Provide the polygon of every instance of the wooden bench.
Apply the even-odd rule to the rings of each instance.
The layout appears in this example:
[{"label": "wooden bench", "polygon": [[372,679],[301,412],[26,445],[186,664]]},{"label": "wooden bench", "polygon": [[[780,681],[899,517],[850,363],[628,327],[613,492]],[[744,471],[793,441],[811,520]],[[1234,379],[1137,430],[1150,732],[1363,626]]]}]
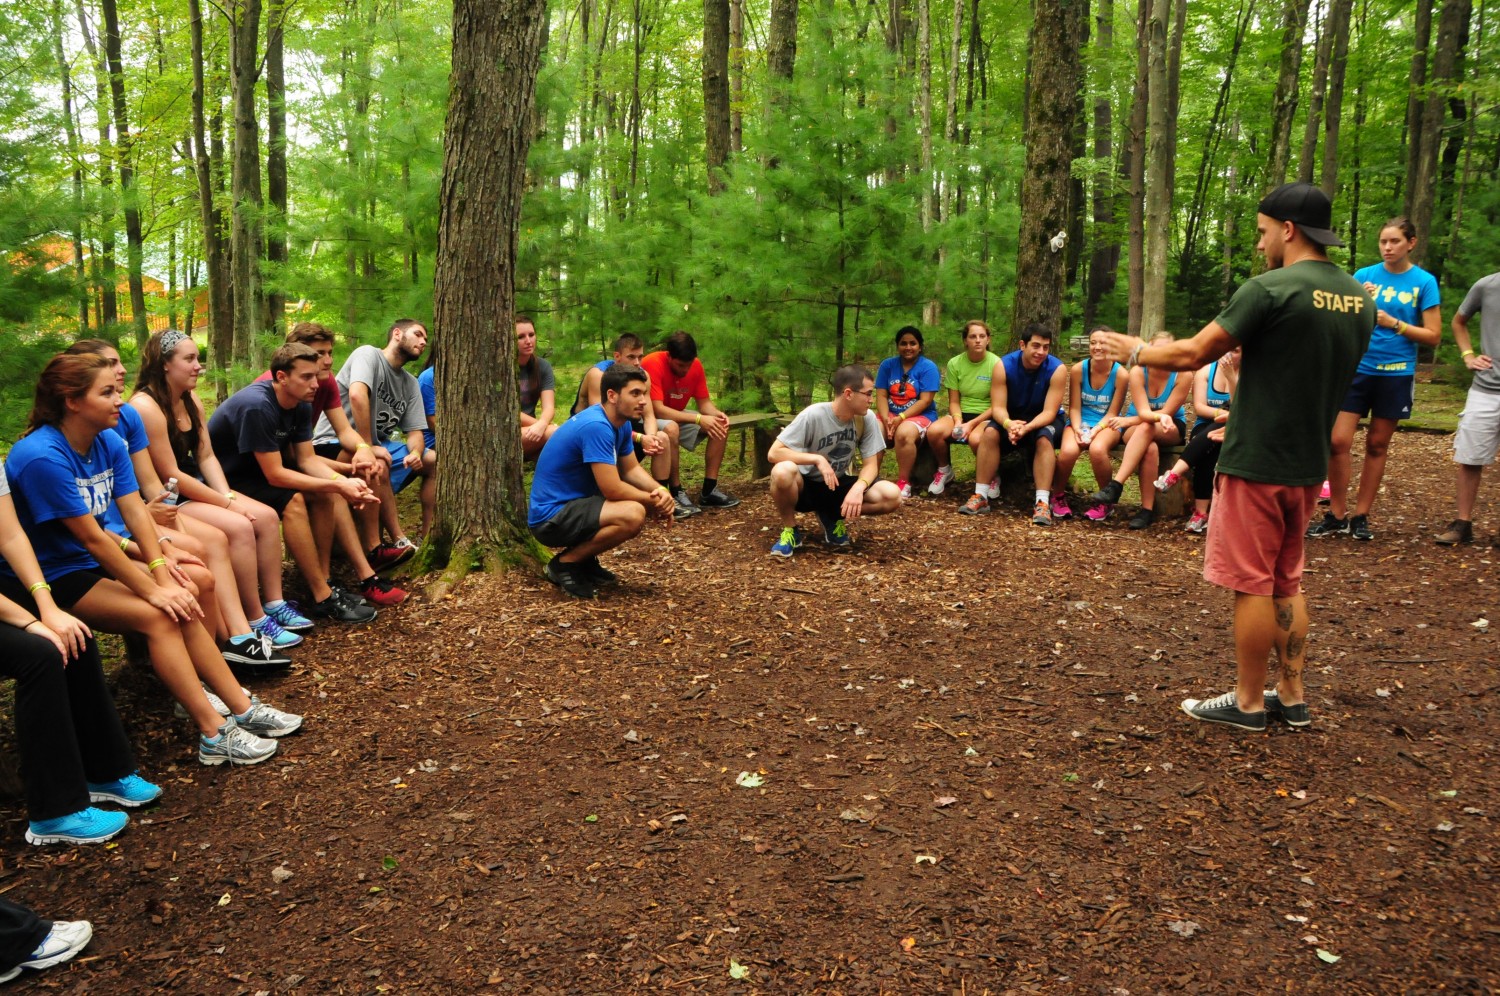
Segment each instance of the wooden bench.
[{"label": "wooden bench", "polygon": [[[790,423],[791,417],[778,412],[751,412],[732,415],[728,418],[730,431],[750,432],[753,449],[753,476],[756,480],[770,476],[771,466],[768,455],[771,446],[782,428]],[[742,434],[740,458],[743,463],[745,455],[744,448],[745,438]]]}]

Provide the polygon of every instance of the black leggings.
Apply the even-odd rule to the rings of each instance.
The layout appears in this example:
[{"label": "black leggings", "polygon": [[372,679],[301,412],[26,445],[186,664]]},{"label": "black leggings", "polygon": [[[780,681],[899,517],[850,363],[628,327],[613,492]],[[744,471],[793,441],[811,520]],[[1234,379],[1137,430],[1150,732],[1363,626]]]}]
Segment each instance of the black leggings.
[{"label": "black leggings", "polygon": [[[88,639],[84,652],[66,665],[50,641],[0,623],[0,676],[16,679],[15,719],[29,820],[41,821],[71,814],[91,806],[87,782],[102,783],[121,778],[137,770],[133,753],[105,682],[95,642]],[[25,607],[33,607],[30,598],[6,585],[4,593]]]},{"label": "black leggings", "polygon": [[15,903],[0,899],[0,971],[7,971],[29,958],[51,931],[52,923],[39,917],[30,910]]},{"label": "black leggings", "polygon": [[1180,452],[1180,458],[1193,470],[1192,485],[1195,498],[1211,498],[1218,460],[1223,442],[1211,439],[1208,433],[1220,424],[1200,418],[1195,425],[1191,438]]}]

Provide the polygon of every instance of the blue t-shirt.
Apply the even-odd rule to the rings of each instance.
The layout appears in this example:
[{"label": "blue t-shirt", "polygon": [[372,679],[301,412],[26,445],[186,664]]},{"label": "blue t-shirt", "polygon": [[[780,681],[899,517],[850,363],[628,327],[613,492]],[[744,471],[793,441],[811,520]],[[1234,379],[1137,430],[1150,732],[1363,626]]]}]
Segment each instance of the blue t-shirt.
[{"label": "blue t-shirt", "polygon": [[[149,447],[149,439],[141,415],[130,405],[126,404],[121,407],[119,420],[113,431],[123,439],[126,445],[128,455],[133,456]],[[101,527],[123,537],[127,537],[131,535],[115,502],[112,500],[100,520]]]},{"label": "blue t-shirt", "polygon": [[1063,365],[1058,358],[1049,354],[1034,372],[1026,370],[1022,361],[1023,351],[1017,350],[1004,355],[1001,359],[1007,381],[1006,409],[1011,418],[1028,421],[1040,414],[1046,399],[1051,378],[1057,369]]},{"label": "blue t-shirt", "polygon": [[208,423],[211,445],[231,488],[242,487],[241,482],[263,485],[267,483],[255,453],[281,452],[284,465],[295,466],[295,459],[288,447],[311,440],[313,420],[312,405],[307,402],[298,402],[291,410],[280,407],[272,380],[253,383],[232,395],[215,410]]},{"label": "blue t-shirt", "polygon": [[[417,378],[426,417],[436,417],[436,399],[434,378],[435,368],[429,365]],[[436,438],[435,431],[429,427],[423,430],[425,446],[430,449],[435,446]]]},{"label": "blue t-shirt", "polygon": [[[1371,294],[1378,309],[1409,325],[1423,326],[1422,314],[1425,310],[1440,305],[1439,285],[1430,273],[1414,265],[1402,274],[1391,273],[1383,263],[1361,268],[1354,275],[1354,280],[1362,285],[1368,283],[1375,286]],[[1358,374],[1380,376],[1414,376],[1419,345],[1393,328],[1385,328],[1377,323],[1370,339],[1369,345],[1357,369]]]},{"label": "blue t-shirt", "polygon": [[[50,582],[76,571],[96,569],[99,563],[59,520],[87,515],[100,519],[117,495],[139,490],[125,442],[113,431],[100,432],[84,457],[75,452],[59,429],[45,425],[16,442],[6,460],[6,470],[20,523],[31,543],[44,577]],[[14,572],[0,560],[0,570],[14,578]]]},{"label": "blue t-shirt", "polygon": [[530,494],[528,525],[533,528],[551,519],[567,502],[600,494],[590,464],[616,464],[621,457],[633,453],[632,428],[628,422],[617,427],[612,424],[600,405],[595,405],[576,415],[559,427],[538,456]]},{"label": "blue t-shirt", "polygon": [[935,400],[930,402],[923,411],[909,411],[923,392],[932,391],[935,398],[941,387],[941,371],[935,363],[926,357],[919,355],[908,372],[904,370],[902,360],[899,356],[887,358],[879,366],[875,380],[875,388],[886,391],[890,411],[894,416],[906,413],[909,417],[926,417],[934,420],[938,417]]}]

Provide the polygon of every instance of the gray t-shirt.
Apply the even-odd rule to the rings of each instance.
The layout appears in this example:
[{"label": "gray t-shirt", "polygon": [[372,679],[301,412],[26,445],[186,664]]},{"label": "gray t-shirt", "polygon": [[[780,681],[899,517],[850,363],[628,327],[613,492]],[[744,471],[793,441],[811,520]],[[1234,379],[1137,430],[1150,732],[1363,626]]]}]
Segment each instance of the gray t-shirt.
[{"label": "gray t-shirt", "polygon": [[1474,284],[1459,307],[1459,313],[1470,319],[1477,312],[1481,314],[1479,341],[1477,351],[1492,358],[1497,364],[1489,369],[1475,372],[1472,388],[1488,393],[1500,393],[1500,271],[1484,277]]},{"label": "gray t-shirt", "polygon": [[[873,412],[866,412],[862,420],[841,421],[834,415],[832,403],[818,403],[803,409],[779,435],[778,440],[794,450],[821,454],[828,460],[837,475],[849,474],[856,448],[864,461],[874,458],[884,451],[885,445],[879,421]],[[804,475],[815,472],[813,466],[801,466],[800,470]]]},{"label": "gray t-shirt", "polygon": [[[354,349],[336,376],[346,416],[354,423],[350,387],[354,383],[363,383],[369,388],[375,441],[385,441],[402,434],[426,429],[426,418],[420,388],[416,377],[402,369],[392,367],[381,350],[371,345],[364,345]],[[337,442],[337,435],[325,413],[320,415],[312,439],[315,445]]]}]

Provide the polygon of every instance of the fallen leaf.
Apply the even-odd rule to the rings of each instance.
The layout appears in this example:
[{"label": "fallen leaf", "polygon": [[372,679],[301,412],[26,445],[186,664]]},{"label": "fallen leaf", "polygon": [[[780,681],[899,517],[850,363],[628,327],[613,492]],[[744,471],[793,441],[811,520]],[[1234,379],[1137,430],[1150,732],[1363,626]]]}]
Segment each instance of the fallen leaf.
[{"label": "fallen leaf", "polygon": [[907,937],[900,940],[900,945],[903,950],[909,952],[914,948],[916,943],[914,937]]},{"label": "fallen leaf", "polygon": [[741,771],[736,779],[736,784],[746,788],[756,788],[760,787],[764,784],[764,780],[759,774],[748,771]]},{"label": "fallen leaf", "polygon": [[948,796],[934,797],[934,803],[937,808],[944,808],[953,805],[958,801],[956,797]]},{"label": "fallen leaf", "polygon": [[1336,963],[1340,961],[1342,957],[1320,947],[1316,949],[1317,957],[1324,962],[1330,964]]},{"label": "fallen leaf", "polygon": [[221,907],[229,905],[232,899],[231,894],[227,892],[219,898],[218,905]]},{"label": "fallen leaf", "polygon": [[915,863],[920,865],[925,863],[928,864],[936,865],[939,860],[936,856],[923,854],[920,854],[915,856]]},{"label": "fallen leaf", "polygon": [[748,980],[750,973],[749,968],[741,964],[736,960],[731,957],[728,971],[731,978],[737,980]]},{"label": "fallen leaf", "polygon": [[875,818],[875,814],[865,807],[857,807],[843,810],[840,814],[840,819],[849,822],[859,822],[866,823],[870,822]]},{"label": "fallen leaf", "polygon": [[1201,924],[1191,920],[1183,920],[1179,921],[1175,921],[1169,924],[1169,929],[1185,938],[1191,937],[1193,934],[1202,929]]}]

